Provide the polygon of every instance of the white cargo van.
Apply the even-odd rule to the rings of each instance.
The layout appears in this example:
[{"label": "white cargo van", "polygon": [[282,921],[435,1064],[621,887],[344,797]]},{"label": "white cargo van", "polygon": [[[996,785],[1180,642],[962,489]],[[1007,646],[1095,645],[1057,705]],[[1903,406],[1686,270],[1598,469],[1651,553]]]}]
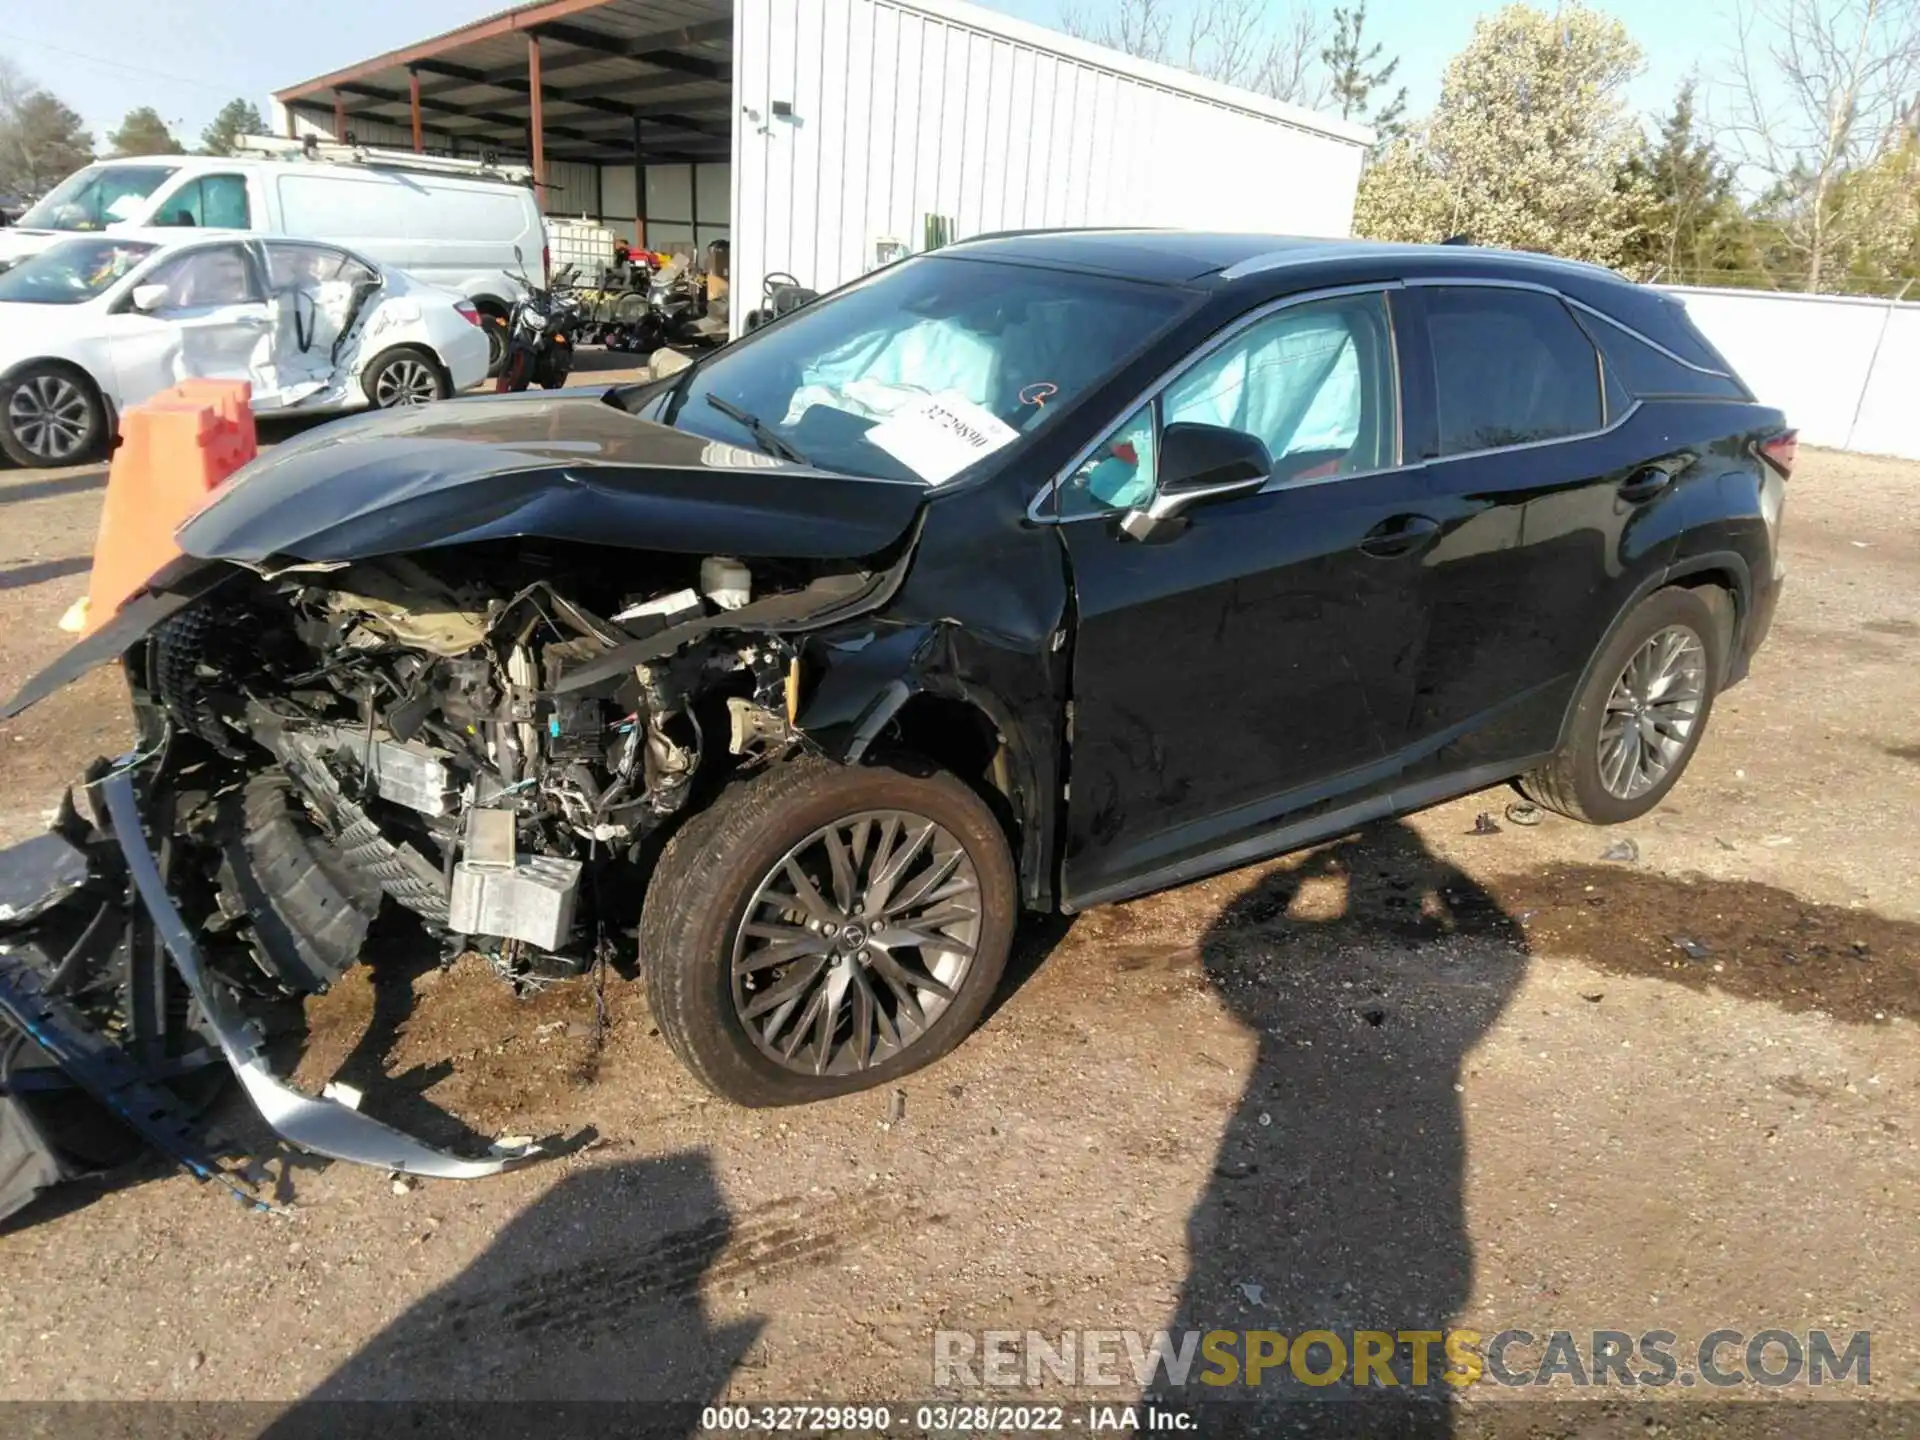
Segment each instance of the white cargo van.
[{"label": "white cargo van", "polygon": [[524,169],[344,145],[248,137],[244,152],[230,157],[174,156],[116,159],[99,162],[69,176],[0,234],[0,269],[73,233],[122,228],[186,226],[230,229],[335,242],[437,287],[463,295],[489,320],[489,338],[497,347],[518,286],[510,276],[522,267],[537,277],[546,240],[542,216]]}]

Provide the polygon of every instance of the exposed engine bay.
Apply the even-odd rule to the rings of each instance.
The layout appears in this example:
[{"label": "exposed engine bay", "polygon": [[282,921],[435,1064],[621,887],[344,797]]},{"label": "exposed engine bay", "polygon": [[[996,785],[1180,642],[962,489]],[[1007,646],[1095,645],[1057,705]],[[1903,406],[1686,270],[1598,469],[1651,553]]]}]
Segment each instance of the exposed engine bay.
[{"label": "exposed engine bay", "polygon": [[215,783],[177,825],[212,858],[223,921],[246,928],[261,969],[286,991],[319,990],[353,962],[383,899],[410,911],[456,950],[476,949],[515,982],[583,969],[632,899],[618,872],[641,861],[649,837],[711,776],[799,742],[791,724],[802,679],[797,644],[779,633],[742,629],[858,594],[873,577],[722,557],[645,556],[646,583],[582,572],[516,544],[493,553],[417,554],[263,578],[244,573],[159,627],[148,644],[146,686],[162,726],[205,743]]},{"label": "exposed engine bay", "polygon": [[277,1079],[265,1056],[275,1002],[322,991],[359,960],[376,920],[411,915],[447,960],[475,951],[519,991],[584,971],[634,931],[649,865],[673,818],[740,770],[806,743],[794,723],[803,690],[805,633],[881,604],[903,574],[911,537],[890,566],[622,552],[506,541],[335,565],[218,568],[124,653],[141,739],[137,753],[91,769],[47,834],[0,856],[0,1168],[0,1211],[76,1170],[86,1148],[67,1131],[52,1144],[30,1096],[77,1085],[138,1138],[256,1204],[196,1115],[220,1059],[280,1136],[307,1152],[450,1179],[493,1174],[540,1151],[524,1138],[475,1158],[444,1153],[357,1111],[357,1101],[301,1093]]}]

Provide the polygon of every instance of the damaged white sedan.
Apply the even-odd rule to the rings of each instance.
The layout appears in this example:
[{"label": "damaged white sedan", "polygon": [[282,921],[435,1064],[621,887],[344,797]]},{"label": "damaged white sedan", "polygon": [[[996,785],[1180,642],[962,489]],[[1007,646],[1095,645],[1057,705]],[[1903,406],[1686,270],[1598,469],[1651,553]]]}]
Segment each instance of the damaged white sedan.
[{"label": "damaged white sedan", "polygon": [[255,412],[319,412],[421,404],[475,385],[485,377],[489,351],[479,315],[469,302],[332,245],[214,232],[163,231],[86,236],[62,242],[0,275],[0,450],[20,466],[54,466],[86,462],[104,453],[117,413],[190,378],[249,381]]}]

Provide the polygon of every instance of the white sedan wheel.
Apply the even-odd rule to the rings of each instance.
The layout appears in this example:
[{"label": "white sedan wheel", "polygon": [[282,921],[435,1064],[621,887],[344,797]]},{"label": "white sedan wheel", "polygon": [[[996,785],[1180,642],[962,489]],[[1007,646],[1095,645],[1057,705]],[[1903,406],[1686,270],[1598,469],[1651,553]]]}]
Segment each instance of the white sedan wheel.
[{"label": "white sedan wheel", "polygon": [[10,458],[25,466],[62,466],[89,458],[99,443],[103,419],[101,404],[83,379],[60,369],[47,367],[31,369],[4,391],[4,432],[0,437]]},{"label": "white sedan wheel", "polygon": [[444,398],[446,387],[437,366],[422,353],[408,350],[395,352],[378,360],[369,375],[367,388],[373,404],[381,409],[419,406]]}]

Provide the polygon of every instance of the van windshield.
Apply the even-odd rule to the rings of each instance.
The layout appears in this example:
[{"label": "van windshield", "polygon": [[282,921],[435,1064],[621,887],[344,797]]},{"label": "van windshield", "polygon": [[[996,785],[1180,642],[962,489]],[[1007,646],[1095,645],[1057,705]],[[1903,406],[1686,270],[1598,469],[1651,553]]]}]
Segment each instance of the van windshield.
[{"label": "van windshield", "polygon": [[73,174],[29,209],[17,222],[18,226],[75,231],[97,231],[109,225],[133,220],[144,208],[144,203],[179,167],[162,165],[113,165],[88,167]]}]

